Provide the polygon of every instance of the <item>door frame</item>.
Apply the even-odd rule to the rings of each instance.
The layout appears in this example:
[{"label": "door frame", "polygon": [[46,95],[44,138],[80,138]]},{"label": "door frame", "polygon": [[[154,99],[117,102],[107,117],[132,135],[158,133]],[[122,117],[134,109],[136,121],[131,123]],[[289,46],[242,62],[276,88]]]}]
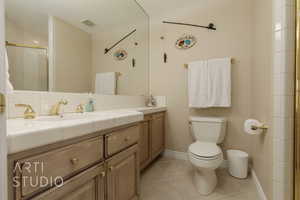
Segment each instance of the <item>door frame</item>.
[{"label": "door frame", "polygon": [[295,81],[294,85],[295,87],[295,91],[294,120],[294,189],[293,187],[294,194],[293,199],[296,200],[300,199],[300,146],[300,134],[299,136],[300,126],[299,118],[300,110],[300,88],[299,84],[300,78],[299,80],[300,70],[300,52],[299,48],[300,36],[300,17],[298,16],[300,7],[300,0],[296,0],[296,28],[295,33],[296,31],[295,48],[296,46],[295,55],[295,64],[296,62],[295,71]]},{"label": "door frame", "polygon": [[[7,134],[6,129],[6,113],[2,113],[1,115],[0,113],[0,199],[3,200],[7,200],[7,149],[6,138]],[[5,57],[5,27],[4,0],[0,0],[0,92],[4,94],[6,94],[6,76]]]}]

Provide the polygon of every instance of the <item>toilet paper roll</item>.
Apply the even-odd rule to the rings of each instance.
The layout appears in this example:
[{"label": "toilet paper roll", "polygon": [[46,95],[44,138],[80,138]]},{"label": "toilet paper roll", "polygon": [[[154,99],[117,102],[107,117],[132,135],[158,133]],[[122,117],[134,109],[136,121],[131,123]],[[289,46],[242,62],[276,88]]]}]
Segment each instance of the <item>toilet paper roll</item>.
[{"label": "toilet paper roll", "polygon": [[252,135],[260,134],[264,131],[261,129],[253,129],[253,126],[258,126],[256,127],[262,126],[262,123],[257,120],[253,119],[249,119],[245,121],[244,125],[244,129],[245,133]]}]

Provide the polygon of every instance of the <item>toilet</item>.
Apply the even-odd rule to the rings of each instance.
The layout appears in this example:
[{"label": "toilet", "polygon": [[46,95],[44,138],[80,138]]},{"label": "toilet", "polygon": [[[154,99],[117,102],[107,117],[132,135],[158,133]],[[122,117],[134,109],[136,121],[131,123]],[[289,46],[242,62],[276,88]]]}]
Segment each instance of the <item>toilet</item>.
[{"label": "toilet", "polygon": [[208,195],[213,192],[217,184],[217,178],[215,170],[222,164],[223,160],[223,153],[221,149],[218,145],[222,143],[224,139],[226,131],[226,119],[222,118],[202,117],[190,117],[190,123],[191,131],[196,140],[197,141],[189,146],[188,155],[190,161],[194,167],[194,183],[199,193],[203,195]]}]

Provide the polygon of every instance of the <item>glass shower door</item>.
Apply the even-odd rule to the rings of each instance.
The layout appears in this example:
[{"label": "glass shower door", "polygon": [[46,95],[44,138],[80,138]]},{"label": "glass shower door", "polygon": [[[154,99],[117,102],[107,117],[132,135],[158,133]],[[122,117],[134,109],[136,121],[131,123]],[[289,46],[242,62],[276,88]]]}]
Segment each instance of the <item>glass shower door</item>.
[{"label": "glass shower door", "polygon": [[295,92],[296,96],[295,103],[295,127],[294,142],[295,140],[294,149],[294,199],[296,200],[300,200],[300,0],[297,0],[297,15],[296,42],[296,75],[295,79],[296,81],[295,85],[296,90]]},{"label": "glass shower door", "polygon": [[7,46],[7,49],[9,61],[9,66],[10,80],[15,90],[21,90],[42,91],[48,91],[48,62],[47,49],[26,47],[14,46]]}]

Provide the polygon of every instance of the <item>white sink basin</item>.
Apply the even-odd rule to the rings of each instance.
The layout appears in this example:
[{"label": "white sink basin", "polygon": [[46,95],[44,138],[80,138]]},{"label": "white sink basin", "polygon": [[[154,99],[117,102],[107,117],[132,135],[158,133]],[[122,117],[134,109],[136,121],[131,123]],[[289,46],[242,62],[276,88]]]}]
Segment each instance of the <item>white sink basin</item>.
[{"label": "white sink basin", "polygon": [[50,116],[40,117],[34,120],[34,121],[47,122],[66,121],[71,120],[75,120],[86,119],[90,117],[90,116],[83,114],[74,115],[76,114],[73,115],[69,115],[59,116]]},{"label": "white sink basin", "polygon": [[143,120],[143,113],[147,113],[153,110],[166,109],[157,107],[158,108],[135,108],[101,111],[89,113],[65,113],[63,117],[57,116],[41,116],[31,120],[19,119],[7,119],[7,128],[8,132],[7,136],[8,150],[9,154],[49,144],[68,139],[79,137],[84,135],[128,124],[141,121]]}]

